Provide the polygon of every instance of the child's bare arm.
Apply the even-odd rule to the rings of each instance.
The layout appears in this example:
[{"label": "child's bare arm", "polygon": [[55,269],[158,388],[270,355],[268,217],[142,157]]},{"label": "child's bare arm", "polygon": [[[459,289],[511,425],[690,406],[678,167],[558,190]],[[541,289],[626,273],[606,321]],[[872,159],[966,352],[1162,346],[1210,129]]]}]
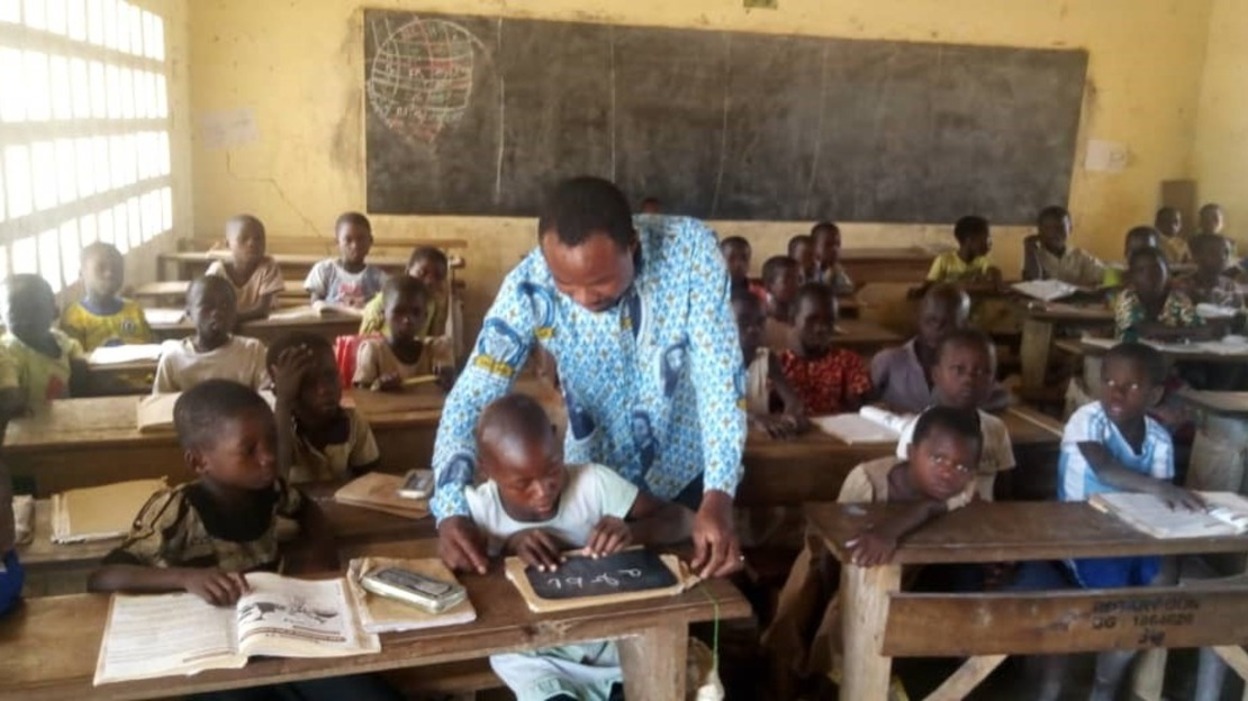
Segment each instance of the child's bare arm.
[{"label": "child's bare arm", "polygon": [[243,574],[205,568],[162,568],[128,564],[113,564],[102,566],[93,572],[88,582],[88,590],[92,592],[116,592],[153,593],[185,591],[196,595],[213,605],[224,606],[233,604],[248,591],[249,587]]},{"label": "child's bare arm", "polygon": [[1080,452],[1100,481],[1111,487],[1124,491],[1147,493],[1152,494],[1175,506],[1191,509],[1203,508],[1203,503],[1196,495],[1171,483],[1136,472],[1121,464],[1104,445],[1094,442],[1082,442],[1078,444]]},{"label": "child's bare arm", "polygon": [[851,562],[857,566],[868,567],[886,564],[890,561],[899,541],[937,516],[946,512],[947,508],[946,503],[930,500],[925,500],[907,505],[904,509],[878,522],[869,525],[854,538],[845,544],[850,550]]},{"label": "child's bare arm", "polygon": [[278,464],[280,474],[287,478],[293,465],[295,440],[293,417],[294,411],[303,379],[313,360],[313,355],[305,346],[288,348],[280,354],[275,365],[269,369],[274,381],[275,405],[275,418],[277,425]]}]

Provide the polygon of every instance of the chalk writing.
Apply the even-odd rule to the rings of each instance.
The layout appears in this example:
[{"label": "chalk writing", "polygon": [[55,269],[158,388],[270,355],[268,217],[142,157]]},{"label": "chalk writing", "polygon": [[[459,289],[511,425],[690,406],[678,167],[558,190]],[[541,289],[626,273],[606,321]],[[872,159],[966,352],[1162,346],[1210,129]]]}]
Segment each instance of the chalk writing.
[{"label": "chalk writing", "polygon": [[574,557],[559,566],[555,572],[539,572],[531,568],[526,571],[526,576],[537,595],[549,599],[598,596],[664,588],[677,583],[676,577],[657,554],[643,550],[629,550],[602,558]]}]

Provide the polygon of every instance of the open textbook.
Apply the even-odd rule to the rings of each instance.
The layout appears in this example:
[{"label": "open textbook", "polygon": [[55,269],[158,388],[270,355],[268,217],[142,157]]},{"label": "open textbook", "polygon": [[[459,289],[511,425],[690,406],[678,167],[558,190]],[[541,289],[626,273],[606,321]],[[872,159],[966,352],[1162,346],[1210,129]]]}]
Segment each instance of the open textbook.
[{"label": "open textbook", "polygon": [[1242,534],[1248,530],[1248,498],[1231,492],[1196,492],[1206,503],[1206,509],[1193,511],[1181,508],[1172,508],[1159,498],[1151,494],[1119,492],[1094,494],[1089,500],[1089,504],[1100,511],[1116,516],[1135,529],[1158,538],[1183,538]]},{"label": "open textbook", "polygon": [[344,578],[316,581],[292,579],[265,573],[247,574],[251,590],[232,607],[214,607],[191,593],[148,595],[113,595],[93,684],[191,674],[210,669],[236,669],[244,667],[250,655],[311,658],[338,657],[380,652],[380,643],[376,635],[365,633],[348,598]]},{"label": "open textbook", "polygon": [[851,413],[812,418],[812,423],[824,432],[838,438],[848,444],[867,443],[896,443],[905,427],[913,417],[906,415],[900,415],[875,407],[868,406],[860,409],[858,413]]}]

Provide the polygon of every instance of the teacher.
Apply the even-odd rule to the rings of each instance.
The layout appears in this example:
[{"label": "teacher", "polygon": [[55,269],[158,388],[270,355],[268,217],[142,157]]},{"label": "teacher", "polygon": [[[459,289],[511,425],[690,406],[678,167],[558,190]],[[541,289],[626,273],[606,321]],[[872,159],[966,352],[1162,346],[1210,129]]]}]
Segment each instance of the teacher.
[{"label": "teacher", "polygon": [[712,231],[696,219],[654,215],[632,217],[626,197],[611,181],[580,176],[560,183],[544,206],[538,224],[538,247],[507,275],[485,320],[471,357],[446,402],[437,435],[433,459],[437,487],[431,505],[438,522],[440,555],[453,569],[484,572],[487,564],[483,537],[469,518],[462,486],[471,483],[476,463],[474,428],[484,406],[507,392],[537,342],[555,358],[569,420],[564,452],[568,463],[594,462],[609,467],[644,490],[695,509],[693,569],[703,576],[723,576],[740,567],[740,552],[733,525],[732,501],[742,473],[741,458],[746,431],[743,363],[729,300],[730,282]]}]

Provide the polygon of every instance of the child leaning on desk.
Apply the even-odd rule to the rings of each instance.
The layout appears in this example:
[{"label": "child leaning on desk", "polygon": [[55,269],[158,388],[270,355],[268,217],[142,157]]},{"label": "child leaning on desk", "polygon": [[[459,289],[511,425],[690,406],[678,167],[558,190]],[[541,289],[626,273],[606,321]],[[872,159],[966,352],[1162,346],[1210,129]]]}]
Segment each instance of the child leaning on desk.
[{"label": "child leaning on desk", "polygon": [[[900,539],[918,529],[934,517],[965,505],[975,497],[975,477],[983,445],[979,414],[976,410],[939,406],[922,413],[915,426],[907,460],[891,456],[860,464],[847,476],[837,500],[842,503],[905,503],[909,506],[886,519],[866,526],[849,544],[853,564],[868,567],[888,563]],[[825,594],[836,586],[824,581],[826,549],[820,537],[808,531],[805,547],[798,557],[781,592],[773,621],[763,635],[762,644],[770,659],[776,688],[786,692],[782,697],[787,699],[793,677],[828,675],[835,681],[839,673],[840,623],[839,604]],[[821,620],[813,636],[807,634],[812,620]]]},{"label": "child leaning on desk", "polygon": [[[248,589],[246,572],[279,570],[283,560],[278,531],[290,531],[297,525],[300,538],[308,548],[306,571],[338,571],[338,563],[330,531],[318,506],[278,475],[274,418],[265,400],[248,387],[226,380],[208,380],[185,392],[174,405],[174,424],[189,468],[197,479],[154,494],[140,511],[127,538],[105,557],[88,581],[89,591],[143,593],[187,591],[216,606],[232,606]],[[235,699],[401,699],[376,676],[358,675],[210,695],[206,698],[226,700]]]},{"label": "child leaning on desk", "polygon": [[278,460],[282,474],[294,483],[347,479],[375,469],[380,464],[380,455],[372,432],[367,422],[355,409],[341,406],[342,386],[333,350],[328,340],[317,334],[302,332],[281,336],[269,347],[266,362],[274,379],[278,444]]},{"label": "child leaning on desk", "polygon": [[403,389],[405,381],[426,376],[437,376],[442,387],[449,391],[454,375],[454,362],[451,340],[445,337],[431,338],[418,336],[427,318],[431,294],[427,287],[415,277],[397,276],[387,280],[383,287],[382,296],[386,330],[383,336],[360,339],[352,382],[355,387],[374,390],[395,391]]},{"label": "child leaning on desk", "polygon": [[[555,429],[540,404],[525,394],[510,394],[493,402],[484,410],[476,428],[477,458],[486,482],[463,487],[472,519],[480,528],[491,556],[516,556],[538,571],[557,571],[565,550],[582,548],[592,557],[609,555],[632,545],[677,542],[690,536],[694,515],[690,510],[647,494],[608,468],[597,464],[565,465]],[[611,641],[597,641],[534,651],[490,656],[491,667],[521,701],[553,701],[614,698],[623,681],[616,644]],[[461,569],[464,563],[446,563]]]}]

